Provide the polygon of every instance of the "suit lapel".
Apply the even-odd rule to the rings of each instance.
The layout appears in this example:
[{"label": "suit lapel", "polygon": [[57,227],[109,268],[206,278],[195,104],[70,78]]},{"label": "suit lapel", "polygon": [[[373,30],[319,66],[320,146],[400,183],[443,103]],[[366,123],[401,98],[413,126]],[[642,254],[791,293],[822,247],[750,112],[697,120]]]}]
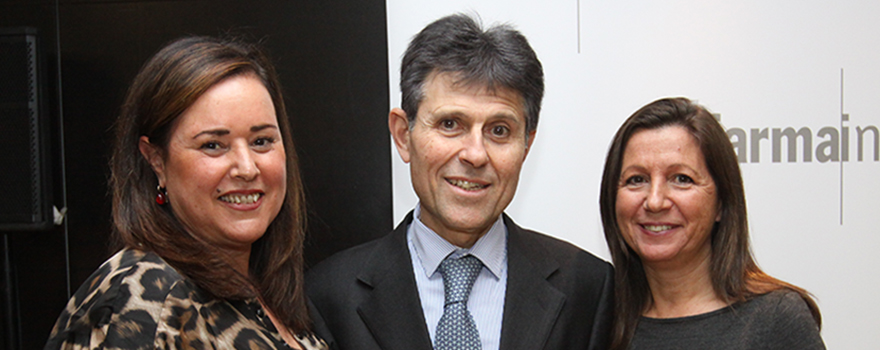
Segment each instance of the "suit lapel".
[{"label": "suit lapel", "polygon": [[508,278],[504,309],[500,347],[502,349],[543,349],[565,301],[565,295],[548,282],[547,278],[560,268],[557,263],[544,257],[553,253],[545,251],[543,247],[531,241],[529,236],[505,214],[504,219],[508,232]]},{"label": "suit lapel", "polygon": [[358,308],[358,313],[378,344],[383,349],[431,349],[432,347],[420,302],[413,273],[411,260],[406,241],[406,232],[408,224],[412,221],[412,211],[406,218],[381,244],[358,276],[359,281],[371,289],[369,297]]}]

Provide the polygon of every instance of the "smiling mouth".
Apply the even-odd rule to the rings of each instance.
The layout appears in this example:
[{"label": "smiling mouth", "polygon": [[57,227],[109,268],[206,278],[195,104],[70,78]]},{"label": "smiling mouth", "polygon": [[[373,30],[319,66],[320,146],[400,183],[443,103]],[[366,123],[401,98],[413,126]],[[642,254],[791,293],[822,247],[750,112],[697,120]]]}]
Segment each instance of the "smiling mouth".
[{"label": "smiling mouth", "polygon": [[252,204],[256,202],[264,194],[260,193],[255,193],[247,195],[232,194],[226,195],[219,197],[220,200],[228,203],[239,204]]},{"label": "smiling mouth", "polygon": [[460,188],[466,191],[476,191],[485,188],[489,186],[488,184],[481,184],[464,180],[446,179],[447,182],[452,185]]},{"label": "smiling mouth", "polygon": [[661,232],[666,231],[672,229],[672,225],[642,225],[642,227],[649,231],[654,232]]}]

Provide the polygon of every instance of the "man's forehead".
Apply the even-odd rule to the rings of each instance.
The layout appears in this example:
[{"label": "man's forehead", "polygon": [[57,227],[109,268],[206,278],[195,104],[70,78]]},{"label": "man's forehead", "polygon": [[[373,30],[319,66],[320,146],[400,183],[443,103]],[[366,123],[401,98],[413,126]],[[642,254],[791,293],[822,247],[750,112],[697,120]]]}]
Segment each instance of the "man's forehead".
[{"label": "man's forehead", "polygon": [[519,100],[523,99],[522,93],[510,87],[501,84],[496,81],[489,79],[482,79],[474,77],[469,77],[465,72],[457,71],[442,71],[434,70],[425,80],[424,88],[435,81],[447,84],[453,89],[463,91],[472,91],[481,93],[485,93],[496,96],[500,94],[511,96],[515,96]]},{"label": "man's forehead", "polygon": [[450,90],[475,95],[487,95],[513,101],[516,106],[517,114],[525,120],[527,118],[526,113],[526,109],[523,96],[519,91],[499,84],[473,79],[469,79],[461,72],[442,72],[434,71],[426,79],[422,87],[423,95],[419,107],[421,108],[425,101],[430,98],[429,94],[437,88],[439,84],[446,87]]}]

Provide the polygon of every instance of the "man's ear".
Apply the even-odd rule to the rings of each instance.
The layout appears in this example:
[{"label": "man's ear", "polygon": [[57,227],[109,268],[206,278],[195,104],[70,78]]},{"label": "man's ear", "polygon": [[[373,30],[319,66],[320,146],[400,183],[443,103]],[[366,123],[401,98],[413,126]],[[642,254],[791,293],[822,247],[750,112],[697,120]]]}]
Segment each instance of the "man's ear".
[{"label": "man's ear", "polygon": [[393,108],[389,113],[388,122],[388,126],[398,152],[405,163],[410,163],[410,152],[409,148],[410,144],[410,134],[409,121],[406,112],[399,108]]},{"label": "man's ear", "polygon": [[142,155],[150,164],[158,179],[159,186],[164,188],[165,186],[164,161],[157,147],[151,144],[147,136],[141,136],[139,140],[139,150]]},{"label": "man's ear", "polygon": [[525,159],[529,152],[536,136],[536,130],[533,130],[528,132],[528,138],[524,155],[524,159]]}]

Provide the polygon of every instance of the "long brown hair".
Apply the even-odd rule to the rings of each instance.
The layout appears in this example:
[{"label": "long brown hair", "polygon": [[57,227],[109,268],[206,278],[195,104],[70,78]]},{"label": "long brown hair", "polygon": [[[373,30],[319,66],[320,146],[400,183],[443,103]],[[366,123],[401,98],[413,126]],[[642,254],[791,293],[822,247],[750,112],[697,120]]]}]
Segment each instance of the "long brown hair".
[{"label": "long brown hair", "polygon": [[637,131],[673,126],[683,126],[699,144],[708,169],[716,186],[718,199],[721,210],[721,220],[713,226],[711,237],[711,262],[710,269],[712,284],[716,294],[729,303],[741,302],[775,290],[788,289],[798,293],[807,304],[817,324],[821,327],[821,315],[815,302],[806,290],[767,275],[757,265],[750,249],[744,189],[738,161],[728,136],[716,119],[703,107],[685,98],[664,98],[644,106],[627,119],[615,135],[607,156],[600,190],[600,210],[606,239],[615,268],[615,315],[611,345],[611,349],[626,349],[634,333],[640,317],[646,308],[650,306],[652,298],[641,259],[625,242],[616,219],[616,201],[623,158],[627,143]]},{"label": "long brown hair", "polygon": [[[132,83],[115,126],[115,145],[111,159],[110,189],[113,200],[112,214],[117,245],[154,252],[205,291],[218,298],[237,299],[259,297],[277,318],[295,334],[307,333],[310,327],[302,282],[305,202],[296,153],[280,86],[273,66],[257,46],[232,39],[227,40],[208,37],[186,37],[172,42],[155,54],[142,68]],[[287,192],[283,205],[263,236],[252,244],[249,265],[249,277],[238,273],[227,261],[225,256],[202,238],[187,231],[168,207],[155,204],[158,181],[149,163],[139,152],[138,144],[140,136],[147,136],[163,157],[167,156],[167,148],[173,122],[208,89],[227,78],[242,74],[253,74],[263,83],[272,98],[287,158]]]}]

